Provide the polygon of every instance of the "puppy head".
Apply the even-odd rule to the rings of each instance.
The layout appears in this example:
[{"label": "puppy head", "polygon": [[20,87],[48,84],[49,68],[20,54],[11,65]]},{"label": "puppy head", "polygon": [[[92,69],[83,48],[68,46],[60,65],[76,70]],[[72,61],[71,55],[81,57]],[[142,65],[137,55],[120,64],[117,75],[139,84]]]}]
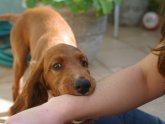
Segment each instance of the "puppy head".
[{"label": "puppy head", "polygon": [[45,84],[47,88],[53,96],[61,95],[63,94],[82,95],[88,95],[92,93],[95,88],[95,81],[91,75],[90,74],[88,67],[88,61],[86,56],[77,48],[69,45],[63,44],[59,44],[51,48],[46,52],[44,56],[43,75],[43,79]]},{"label": "puppy head", "polygon": [[44,55],[39,61],[37,65],[32,68],[32,71],[26,83],[22,93],[17,98],[14,104],[10,109],[10,114],[12,115],[19,112],[24,110],[41,104],[47,101],[48,99],[48,95],[47,90],[49,90],[52,95],[55,96],[66,94],[79,95],[87,95],[91,94],[94,90],[95,86],[95,81],[90,74],[88,67],[88,62],[86,56],[78,49],[72,46],[64,44],[60,44],[58,45],[53,47],[46,51]]}]

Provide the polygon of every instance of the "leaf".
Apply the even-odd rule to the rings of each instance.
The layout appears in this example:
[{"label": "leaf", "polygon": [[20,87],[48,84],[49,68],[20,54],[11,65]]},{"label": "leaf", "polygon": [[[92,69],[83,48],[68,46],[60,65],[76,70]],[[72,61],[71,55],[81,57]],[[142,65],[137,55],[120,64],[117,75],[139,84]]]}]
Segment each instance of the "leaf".
[{"label": "leaf", "polygon": [[86,1],[84,0],[73,0],[74,3],[81,3],[82,1]]},{"label": "leaf", "polygon": [[64,2],[65,4],[70,6],[71,5],[73,4],[73,0],[64,0]]},{"label": "leaf", "polygon": [[110,13],[111,11],[112,13],[113,7],[114,4],[112,3],[115,1],[111,0],[106,0],[102,1],[104,0],[99,0],[99,2],[100,2],[103,14],[106,15]]},{"label": "leaf", "polygon": [[87,10],[93,7],[92,0],[83,0],[80,4],[83,9],[86,10]]},{"label": "leaf", "polygon": [[72,12],[77,14],[82,13],[86,11],[90,8],[92,7],[92,0],[66,0],[65,3]]},{"label": "leaf", "polygon": [[75,14],[79,13],[80,9],[79,7],[78,9],[78,7],[74,5],[71,5],[67,7]]},{"label": "leaf", "polygon": [[27,7],[32,8],[36,6],[37,4],[37,0],[26,0],[26,3]]},{"label": "leaf", "polygon": [[60,1],[58,2],[52,1],[51,4],[54,8],[62,8],[64,5],[64,1]]},{"label": "leaf", "polygon": [[40,1],[44,4],[49,4],[51,0],[42,0]]},{"label": "leaf", "polygon": [[99,1],[100,0],[93,0],[93,6],[96,10],[96,15],[99,16],[97,15],[102,15],[101,5]]}]

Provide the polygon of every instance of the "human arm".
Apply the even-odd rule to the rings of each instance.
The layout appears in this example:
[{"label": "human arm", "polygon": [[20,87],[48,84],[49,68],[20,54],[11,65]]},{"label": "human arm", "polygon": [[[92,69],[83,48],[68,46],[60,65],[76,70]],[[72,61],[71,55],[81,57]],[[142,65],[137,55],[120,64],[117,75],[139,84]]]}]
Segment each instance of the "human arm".
[{"label": "human arm", "polygon": [[136,64],[126,68],[108,77],[104,80],[98,83],[96,91],[92,98],[91,98],[92,101],[87,103],[95,103],[92,105],[88,105],[86,106],[90,106],[90,112],[92,112],[88,115],[95,115],[93,116],[102,115],[112,115],[132,109],[152,100],[164,94],[165,92],[165,80],[163,76],[158,72],[157,66],[158,56],[153,54],[150,54],[147,56],[142,60]]},{"label": "human arm", "polygon": [[[60,97],[54,98],[48,102],[40,106],[23,112],[16,115],[9,119],[8,124],[15,124],[16,122],[20,122],[19,124],[45,124],[45,121],[50,124],[59,123],[57,124],[62,124],[67,121],[75,119],[82,118],[95,117],[105,115],[112,115],[126,111],[139,106],[160,96],[164,94],[165,90],[165,80],[163,76],[158,73],[157,66],[158,57],[154,54],[150,54],[142,60],[136,64],[126,68],[108,77],[102,81],[98,83],[95,91],[92,95],[88,96],[75,96],[65,95]],[[35,117],[30,113],[35,113],[40,119]],[[31,120],[31,122],[29,123],[25,120]],[[34,123],[36,119],[38,121]],[[23,119],[21,122],[19,120]]]}]

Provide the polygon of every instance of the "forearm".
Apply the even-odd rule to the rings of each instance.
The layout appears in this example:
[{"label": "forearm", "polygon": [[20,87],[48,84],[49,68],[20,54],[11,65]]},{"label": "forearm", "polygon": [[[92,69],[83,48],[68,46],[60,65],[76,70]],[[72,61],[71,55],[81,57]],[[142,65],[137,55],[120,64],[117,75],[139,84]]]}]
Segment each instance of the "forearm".
[{"label": "forearm", "polygon": [[[120,113],[131,109],[139,106],[156,98],[164,94],[165,89],[164,78],[157,71],[156,65],[157,57],[156,59],[155,57],[153,61],[153,55],[149,55],[148,57],[141,62],[143,64],[137,64],[133,66],[127,68],[108,77],[104,80],[98,83],[95,91],[91,96],[83,97],[82,97],[78,99],[75,98],[76,107],[77,103],[78,104],[77,108],[75,107],[73,108],[77,111],[75,116],[76,118],[83,117],[90,117],[90,116],[94,117],[104,115],[112,115]],[[151,63],[150,66],[152,67],[147,67],[148,61]],[[150,70],[147,68],[151,68],[150,71],[152,72],[147,72],[147,74],[146,75],[146,70]],[[152,58],[152,62],[150,62],[150,58]],[[141,65],[145,65],[142,68]]]},{"label": "forearm", "polygon": [[89,116],[112,115],[129,110],[130,109],[138,106],[146,102],[150,99],[147,91],[148,89],[147,85],[144,81],[144,78],[142,74],[138,68],[133,66],[115,74],[111,76],[110,76],[101,82],[98,83],[95,91],[94,94],[88,97],[84,98],[84,100],[82,100],[83,104],[83,108],[79,111],[83,111],[85,112],[80,112],[80,114],[84,113],[83,117],[84,116]]},{"label": "forearm", "polygon": [[131,109],[141,105],[153,99],[153,96],[150,95],[150,92],[148,88],[148,84],[146,83],[145,78],[139,67],[135,66],[134,66],[127,68],[107,78],[101,82],[100,82],[96,85],[98,86],[94,95],[89,98],[89,100],[97,101],[95,102],[87,102],[90,104],[94,104],[92,105],[87,105],[95,108],[91,108],[91,110],[94,110],[92,114],[91,112],[90,115],[98,116],[101,115],[112,115],[120,113]]}]

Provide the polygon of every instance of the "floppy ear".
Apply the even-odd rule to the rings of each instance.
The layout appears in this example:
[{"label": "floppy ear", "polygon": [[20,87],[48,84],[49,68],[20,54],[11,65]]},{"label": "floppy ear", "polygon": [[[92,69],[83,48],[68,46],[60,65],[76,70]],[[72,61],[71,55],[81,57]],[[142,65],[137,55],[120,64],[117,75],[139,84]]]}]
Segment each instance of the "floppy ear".
[{"label": "floppy ear", "polygon": [[43,72],[43,58],[36,67],[34,67],[30,76],[28,79],[22,92],[17,98],[14,104],[10,109],[10,115],[12,115],[24,110],[35,106],[40,105],[48,101],[48,95],[46,87],[44,83],[44,82],[41,81],[42,76]]}]

